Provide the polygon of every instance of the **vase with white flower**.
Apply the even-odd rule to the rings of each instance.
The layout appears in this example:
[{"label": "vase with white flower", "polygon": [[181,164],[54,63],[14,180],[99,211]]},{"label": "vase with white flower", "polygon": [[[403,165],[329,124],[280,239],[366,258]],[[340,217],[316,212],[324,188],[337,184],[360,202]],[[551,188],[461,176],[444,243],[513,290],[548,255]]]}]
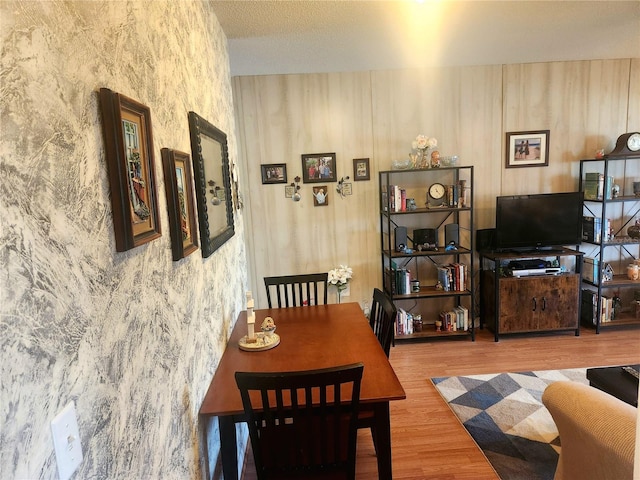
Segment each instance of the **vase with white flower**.
[{"label": "vase with white flower", "polygon": [[329,284],[335,286],[337,290],[337,303],[341,303],[341,295],[344,290],[348,287],[348,284],[352,277],[353,273],[351,268],[345,265],[341,265],[334,269],[333,269],[328,272],[328,280]]},{"label": "vase with white flower", "polygon": [[428,152],[436,147],[438,143],[436,138],[427,136],[422,134],[419,134],[412,143],[412,149],[415,153],[415,157],[412,156],[412,160],[415,164],[415,168],[429,168],[430,164],[430,157]]}]

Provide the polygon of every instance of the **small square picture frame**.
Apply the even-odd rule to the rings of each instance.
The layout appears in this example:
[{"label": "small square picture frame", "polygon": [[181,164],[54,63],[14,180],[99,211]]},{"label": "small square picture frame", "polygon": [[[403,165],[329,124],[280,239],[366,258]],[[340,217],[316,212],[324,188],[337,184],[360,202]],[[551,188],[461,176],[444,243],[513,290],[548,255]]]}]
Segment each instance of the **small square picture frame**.
[{"label": "small square picture frame", "polygon": [[539,130],[536,131],[507,132],[505,148],[506,154],[506,161],[505,168],[540,167],[549,165],[549,130]]},{"label": "small square picture frame", "polygon": [[320,185],[313,187],[314,207],[328,206],[329,202],[329,193],[328,189],[326,185]]},{"label": "small square picture frame", "polygon": [[279,164],[261,164],[261,170],[262,184],[278,184],[287,183],[287,166],[284,162]]},{"label": "small square picture frame", "polygon": [[365,181],[370,180],[370,162],[369,158],[354,158],[353,161],[353,177],[354,181]]},{"label": "small square picture frame", "polygon": [[285,198],[292,198],[296,190],[296,187],[293,185],[286,185],[285,188]]}]

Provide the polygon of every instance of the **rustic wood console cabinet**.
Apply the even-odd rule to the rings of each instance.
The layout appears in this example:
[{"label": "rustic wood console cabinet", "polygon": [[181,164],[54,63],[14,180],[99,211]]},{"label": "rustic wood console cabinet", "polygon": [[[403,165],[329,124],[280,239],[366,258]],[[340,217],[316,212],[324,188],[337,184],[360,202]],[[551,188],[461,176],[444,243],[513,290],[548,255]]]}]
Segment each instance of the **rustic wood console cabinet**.
[{"label": "rustic wood console cabinet", "polygon": [[[486,325],[493,332],[497,343],[500,334],[574,330],[577,337],[579,335],[581,270],[582,266],[582,252],[563,248],[549,252],[542,251],[533,253],[506,253],[484,252],[480,253],[481,305],[481,329]],[[560,273],[552,274],[543,273],[521,276],[509,267],[510,263],[529,259],[539,259],[560,269]]]}]

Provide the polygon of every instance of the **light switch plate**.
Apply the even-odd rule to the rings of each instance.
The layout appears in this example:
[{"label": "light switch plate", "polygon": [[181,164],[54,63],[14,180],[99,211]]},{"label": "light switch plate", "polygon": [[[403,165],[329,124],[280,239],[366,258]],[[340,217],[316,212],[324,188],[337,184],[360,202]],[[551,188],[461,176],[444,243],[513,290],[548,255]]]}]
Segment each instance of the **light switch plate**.
[{"label": "light switch plate", "polygon": [[52,436],[55,450],[59,477],[60,480],[68,480],[73,474],[81,463],[83,458],[79,431],[74,402],[72,401],[57,415],[51,423]]}]

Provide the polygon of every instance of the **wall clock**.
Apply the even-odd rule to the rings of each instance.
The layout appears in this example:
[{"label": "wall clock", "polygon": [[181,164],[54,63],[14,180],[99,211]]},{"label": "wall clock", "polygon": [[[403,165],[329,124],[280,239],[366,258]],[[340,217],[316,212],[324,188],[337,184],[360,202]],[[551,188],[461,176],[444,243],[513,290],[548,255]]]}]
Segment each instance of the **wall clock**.
[{"label": "wall clock", "polygon": [[428,198],[428,202],[430,206],[440,206],[444,203],[445,197],[446,189],[444,185],[440,183],[433,183],[429,188],[427,194]]},{"label": "wall clock", "polygon": [[620,135],[618,138],[615,146],[612,152],[609,153],[608,156],[631,155],[637,154],[640,155],[640,132],[630,132]]}]

